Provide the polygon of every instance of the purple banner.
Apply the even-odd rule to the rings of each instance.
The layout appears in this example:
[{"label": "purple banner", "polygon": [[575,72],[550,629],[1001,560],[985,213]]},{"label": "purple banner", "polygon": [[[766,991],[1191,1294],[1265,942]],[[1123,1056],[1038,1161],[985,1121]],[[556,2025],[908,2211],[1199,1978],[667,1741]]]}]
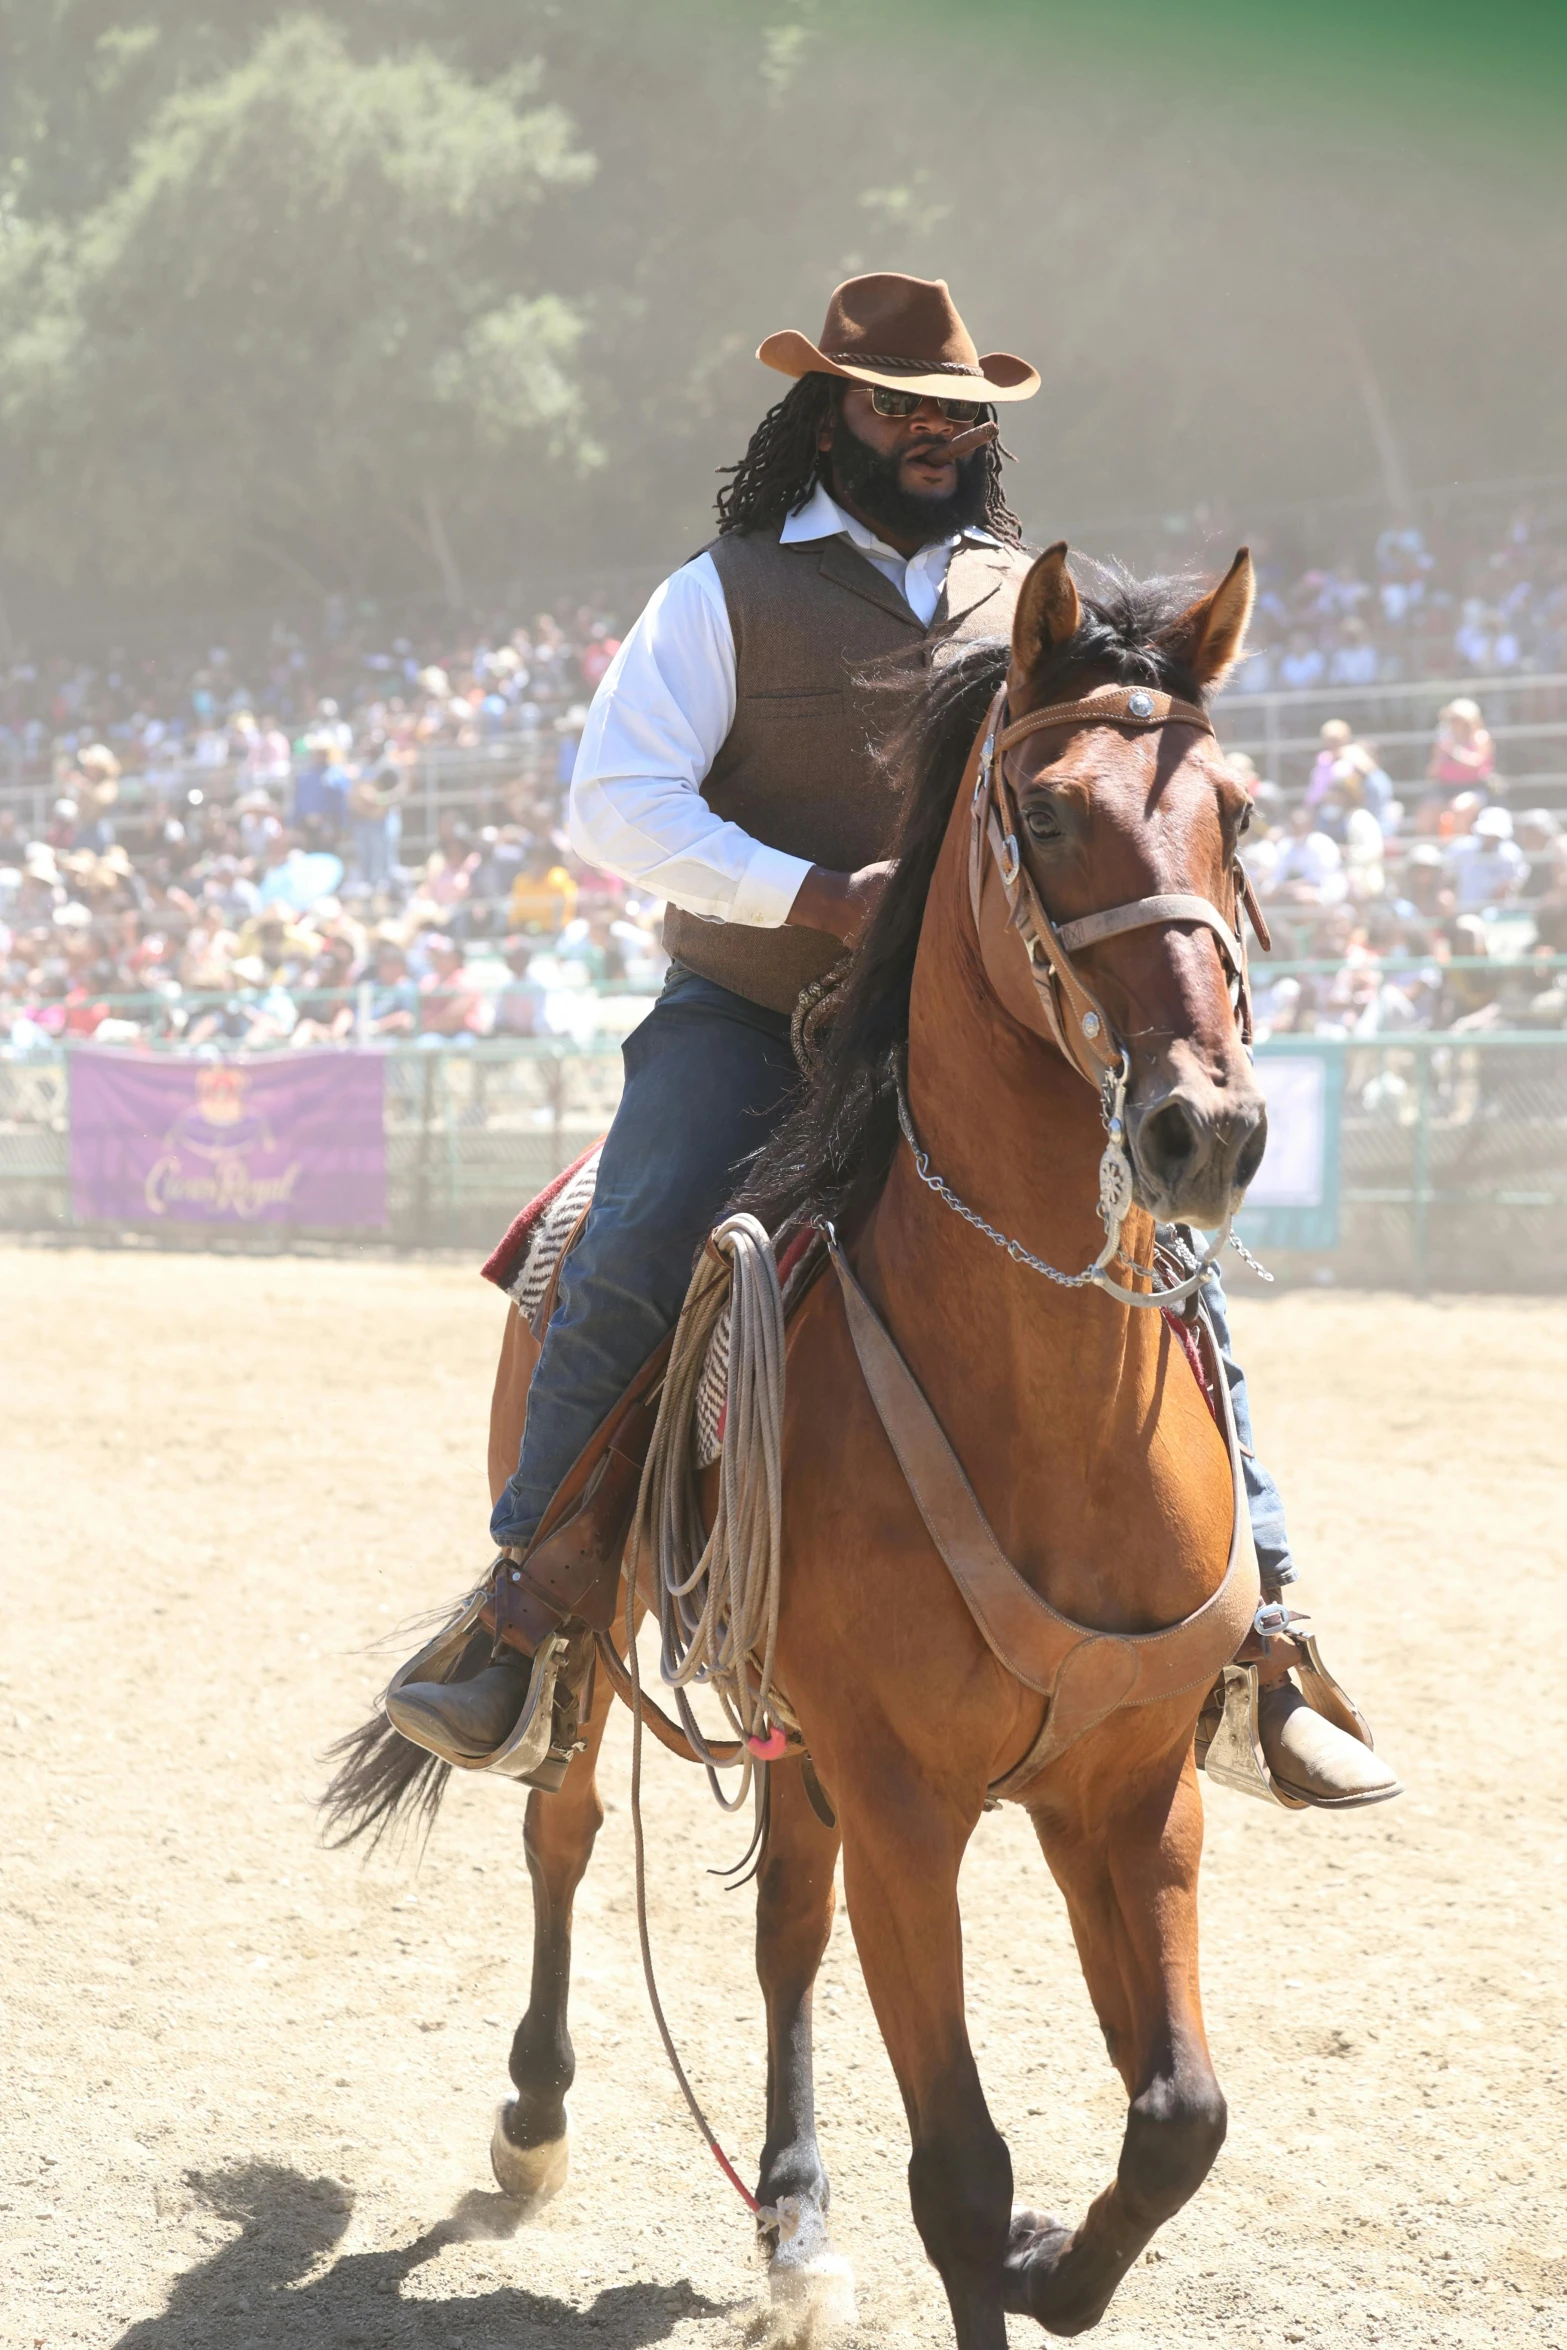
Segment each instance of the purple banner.
[{"label": "purple banner", "polygon": [[303,1227],[385,1227],[386,1161],[384,1129],[384,1059],[380,1053],[332,1052],[267,1060],[187,1061],[78,1049],[71,1056],[70,1157],[73,1210],[79,1220],[140,1223],[281,1224]]}]

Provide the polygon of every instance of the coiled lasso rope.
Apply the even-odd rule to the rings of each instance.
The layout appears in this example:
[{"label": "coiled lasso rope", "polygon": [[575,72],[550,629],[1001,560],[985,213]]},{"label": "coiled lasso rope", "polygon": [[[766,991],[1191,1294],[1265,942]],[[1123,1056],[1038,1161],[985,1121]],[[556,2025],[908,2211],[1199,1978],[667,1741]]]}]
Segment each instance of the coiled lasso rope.
[{"label": "coiled lasso rope", "polygon": [[[779,1606],[782,1491],[781,1466],[785,1325],[776,1261],[768,1234],[755,1218],[742,1212],[719,1226],[692,1279],[674,1339],[639,1501],[632,1562],[646,1554],[653,1562],[661,1640],[661,1669],[694,1752],[704,1761],[715,1798],[726,1811],[738,1810],[750,1794],[756,1750],[781,1745],[776,1725],[789,1717],[772,1686]],[[726,1410],[718,1505],[711,1532],[704,1532],[692,1438],[696,1400],[712,1338],[727,1303],[730,1313]],[[727,1797],[687,1693],[696,1684],[713,1688],[744,1748],[738,1790]]]},{"label": "coiled lasso rope", "polygon": [[[631,1802],[638,1930],[646,1985],[659,2036],[689,2111],[720,2168],[750,2211],[770,2220],[724,2150],[684,2069],[658,1991],[649,1930],[641,1785],[643,1702],[636,1638],[639,1563],[645,1549],[652,1557],[661,1630],[663,1670],[694,1752],[703,1759],[715,1797],[726,1810],[738,1810],[751,1788],[769,1710],[778,1711],[771,1684],[779,1604],[784,1321],[776,1264],[768,1234],[756,1219],[744,1214],[730,1218],[711,1238],[728,1266],[704,1250],[677,1325],[626,1563],[624,1631],[633,1698]],[[704,1541],[693,1442],[696,1399],[711,1341],[727,1301],[732,1309],[719,1506],[712,1532]],[[714,1688],[742,1741],[742,1779],[734,1799],[725,1798],[710,1750],[694,1718],[686,1689],[704,1680]]]}]

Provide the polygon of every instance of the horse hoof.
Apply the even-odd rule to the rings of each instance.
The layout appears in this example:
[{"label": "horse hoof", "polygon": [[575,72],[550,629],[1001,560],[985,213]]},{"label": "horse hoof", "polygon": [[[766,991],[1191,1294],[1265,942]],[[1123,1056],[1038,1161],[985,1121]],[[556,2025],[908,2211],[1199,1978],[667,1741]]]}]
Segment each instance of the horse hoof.
[{"label": "horse hoof", "polygon": [[505,2122],[511,2107],[505,2103],[497,2110],[490,2150],[492,2170],[499,2187],[508,2198],[525,2207],[538,2208],[554,2196],[565,2183],[569,2172],[569,2132],[527,2148],[516,2147],[506,2133]]},{"label": "horse hoof", "polygon": [[817,2342],[825,2332],[853,2328],[858,2320],[850,2261],[833,2250],[822,2213],[814,2202],[791,2196],[781,2197],[775,2211],[779,2239],[768,2265],[774,2342]]},{"label": "horse hoof", "polygon": [[1014,2205],[1000,2277],[1002,2305],[1009,2314],[1032,2317],[1051,2331],[1071,2330],[1055,2322],[1053,2310],[1047,2315],[1059,2266],[1072,2241],[1072,2231],[1057,2217]]}]

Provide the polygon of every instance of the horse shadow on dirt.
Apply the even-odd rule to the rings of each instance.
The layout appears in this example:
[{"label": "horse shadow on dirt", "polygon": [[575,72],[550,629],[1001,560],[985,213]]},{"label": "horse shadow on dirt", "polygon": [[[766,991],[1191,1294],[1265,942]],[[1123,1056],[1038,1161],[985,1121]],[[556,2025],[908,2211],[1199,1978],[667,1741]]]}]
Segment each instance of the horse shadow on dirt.
[{"label": "horse shadow on dirt", "polygon": [[651,2350],[689,2317],[722,2317],[743,2305],[709,2302],[685,2280],[673,2285],[631,2284],[603,2289],[588,2309],[516,2286],[438,2299],[402,2297],[404,2283],[451,2242],[511,2236],[520,2223],[517,2210],[498,2194],[470,2192],[450,2215],[404,2246],[342,2256],[318,2277],[309,2274],[343,2237],[354,2201],[341,2183],[272,2164],[250,2163],[208,2174],[188,2172],[185,2182],[216,2218],[239,2226],[240,2235],[176,2281],[163,2314],[137,2322],[119,2337],[113,2350],[395,2350],[525,2350],[537,2343],[568,2350]]}]

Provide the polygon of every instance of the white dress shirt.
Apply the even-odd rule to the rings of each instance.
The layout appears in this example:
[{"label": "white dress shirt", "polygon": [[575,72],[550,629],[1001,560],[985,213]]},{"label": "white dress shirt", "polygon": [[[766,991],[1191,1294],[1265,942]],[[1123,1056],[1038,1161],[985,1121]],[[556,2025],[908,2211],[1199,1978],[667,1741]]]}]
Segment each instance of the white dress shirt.
[{"label": "white dress shirt", "polygon": [[[622,644],[594,696],[575,764],[569,804],[569,834],[578,856],[702,917],[761,928],[783,925],[810,867],[807,860],[770,848],[708,807],[700,788],[734,722],[737,660],[724,592],[711,555],[702,554],[660,585]],[[818,483],[803,510],[787,518],[779,535],[785,545],[844,536],[889,580],[927,627],[939,604],[952,554],[965,540],[995,546],[992,535],[973,527],[904,558],[848,513]]]}]

